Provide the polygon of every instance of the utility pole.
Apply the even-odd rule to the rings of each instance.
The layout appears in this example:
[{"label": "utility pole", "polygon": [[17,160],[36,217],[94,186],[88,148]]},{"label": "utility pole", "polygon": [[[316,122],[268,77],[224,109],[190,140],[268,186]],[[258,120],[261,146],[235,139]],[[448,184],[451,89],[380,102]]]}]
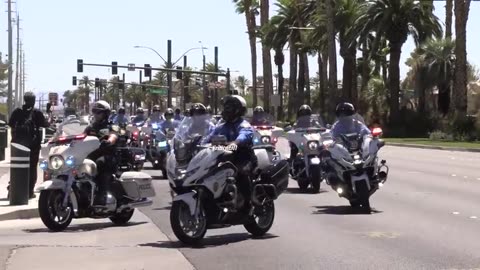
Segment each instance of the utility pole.
[{"label": "utility pole", "polygon": [[11,0],[8,0],[8,54],[8,94],[7,103],[8,113],[7,117],[8,119],[13,110],[13,103],[12,98],[13,94],[12,87],[12,76],[13,70],[12,66],[13,60],[13,50],[12,29],[12,19]]},{"label": "utility pole", "polygon": [[[183,97],[183,112],[187,111],[186,110],[186,107],[188,91],[188,80],[186,72],[184,75],[183,73],[183,91],[182,95]],[[185,71],[187,68],[187,56],[185,55],[183,61],[184,59],[183,67]]]},{"label": "utility pole", "polygon": [[22,103],[23,91],[22,93],[23,85],[23,54],[22,49],[23,51],[23,45],[21,41],[20,44],[20,48],[19,59],[18,63],[19,61],[18,83],[19,85],[18,88],[19,95],[18,100],[20,106]]},{"label": "utility pole", "polygon": [[21,96],[23,97],[25,93],[25,52],[23,50],[23,43],[22,46],[22,67],[23,65],[22,70],[22,94]]},{"label": "utility pole", "polygon": [[123,73],[122,77],[122,81],[124,84],[123,83],[122,94],[122,105],[125,109],[126,104],[125,95],[125,73]]},{"label": "utility pole", "polygon": [[[212,95],[214,99],[215,109],[215,114],[217,114],[218,102],[218,90],[217,88],[218,76],[215,76],[214,79],[215,86],[213,90],[214,91]],[[215,72],[218,72],[218,48],[216,45],[214,48],[214,64]]]},{"label": "utility pole", "polygon": [[[209,93],[208,88],[206,82],[206,76],[207,75],[203,74],[202,82],[204,98],[204,102],[205,106],[210,105],[209,98]],[[202,71],[206,72],[206,58],[204,54],[203,56],[203,69]]]},{"label": "utility pole", "polygon": [[15,79],[15,107],[19,107],[21,100],[19,87],[20,75],[20,60],[19,62],[20,54],[20,21],[18,13],[17,14],[16,24],[17,26],[17,40],[16,59]]},{"label": "utility pole", "polygon": [[[168,71],[167,76],[168,91],[167,94],[167,107],[170,108],[172,107],[172,93],[173,89],[172,78],[172,73]],[[172,68],[172,59],[171,61],[172,55],[172,42],[173,41],[169,40],[167,42],[167,68],[170,69]]]}]

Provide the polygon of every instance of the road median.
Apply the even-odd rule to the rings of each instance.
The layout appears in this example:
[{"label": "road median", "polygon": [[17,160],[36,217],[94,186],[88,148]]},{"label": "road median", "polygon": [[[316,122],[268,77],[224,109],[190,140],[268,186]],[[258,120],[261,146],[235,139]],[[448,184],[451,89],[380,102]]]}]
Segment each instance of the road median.
[{"label": "road median", "polygon": [[434,141],[424,138],[385,138],[387,145],[392,146],[404,147],[426,149],[443,150],[450,151],[473,152],[480,152],[480,143],[472,142],[462,142],[440,141]]}]

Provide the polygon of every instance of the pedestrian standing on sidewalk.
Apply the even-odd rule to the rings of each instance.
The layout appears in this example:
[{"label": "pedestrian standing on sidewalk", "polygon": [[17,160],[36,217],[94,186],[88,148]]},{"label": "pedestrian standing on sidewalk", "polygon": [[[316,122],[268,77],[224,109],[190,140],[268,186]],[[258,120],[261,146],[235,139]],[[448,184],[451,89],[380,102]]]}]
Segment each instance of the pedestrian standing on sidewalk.
[{"label": "pedestrian standing on sidewalk", "polygon": [[41,147],[42,134],[40,128],[45,127],[43,128],[49,127],[49,124],[40,110],[34,108],[36,98],[33,92],[27,92],[24,96],[24,100],[25,104],[20,108],[15,109],[10,117],[8,124],[10,126],[12,134],[12,143],[17,143],[26,146],[31,150],[30,155],[30,174],[29,189],[30,199],[35,198],[34,189],[37,179],[37,169]]}]

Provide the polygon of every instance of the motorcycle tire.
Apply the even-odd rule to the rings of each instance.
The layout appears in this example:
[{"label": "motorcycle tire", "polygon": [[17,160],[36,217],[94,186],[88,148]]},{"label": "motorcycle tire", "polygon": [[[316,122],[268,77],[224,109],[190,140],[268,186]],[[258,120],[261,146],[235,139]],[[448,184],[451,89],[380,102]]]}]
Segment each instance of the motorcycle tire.
[{"label": "motorcycle tire", "polygon": [[163,179],[168,179],[168,177],[166,169],[162,169],[162,175]]},{"label": "motorcycle tire", "polygon": [[311,169],[311,181],[312,189],[313,193],[319,193],[322,180],[320,167],[312,166]]},{"label": "motorcycle tire", "polygon": [[369,200],[370,195],[369,192],[367,184],[364,182],[362,182],[357,185],[357,193],[359,198],[358,202],[361,204],[361,209],[366,213],[371,213],[371,208]]},{"label": "motorcycle tire", "polygon": [[302,192],[306,192],[308,188],[309,184],[308,180],[304,179],[298,179],[298,184],[299,188]]},{"label": "motorcycle tire", "polygon": [[190,214],[188,205],[182,201],[173,201],[171,208],[170,215],[170,223],[173,231],[176,237],[182,242],[186,244],[193,245],[199,243],[204,237],[207,231],[207,220],[204,208],[201,205],[199,224],[200,222],[200,228],[195,234],[191,236],[187,234],[184,230],[182,225],[180,219],[187,215],[183,212],[188,210],[188,214]]},{"label": "motorcycle tire", "polygon": [[129,209],[131,210],[126,210],[109,217],[109,219],[116,225],[120,225],[118,226],[124,225],[128,223],[132,217],[135,209]]},{"label": "motorcycle tire", "polygon": [[57,204],[63,202],[64,195],[61,190],[45,190],[41,191],[38,203],[39,216],[46,227],[52,231],[59,232],[65,230],[70,224],[74,216],[72,204],[70,202],[66,209],[69,209],[69,213],[67,217],[61,222],[57,222],[54,216],[52,219],[51,210],[57,209],[58,206],[51,204]]},{"label": "motorcycle tire", "polygon": [[[269,231],[272,226],[274,222],[275,216],[275,207],[273,201],[270,201],[261,206],[256,206],[254,212],[254,216],[252,216],[249,223],[244,224],[244,228],[251,234],[256,237],[259,237],[264,235]],[[261,218],[265,218],[265,221],[260,224]],[[257,216],[259,219],[259,221],[256,220]],[[264,216],[258,216],[262,214]]]}]

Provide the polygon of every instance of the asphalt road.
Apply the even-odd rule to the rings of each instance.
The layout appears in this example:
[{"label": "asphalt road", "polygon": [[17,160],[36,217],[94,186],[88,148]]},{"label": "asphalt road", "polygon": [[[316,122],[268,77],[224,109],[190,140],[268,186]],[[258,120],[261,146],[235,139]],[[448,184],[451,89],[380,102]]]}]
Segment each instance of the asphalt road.
[{"label": "asphalt road", "polygon": [[[391,166],[388,182],[370,200],[375,211],[369,216],[352,210],[345,199],[339,198],[334,191],[323,183],[321,194],[299,194],[295,180],[291,180],[288,193],[284,193],[276,202],[276,219],[269,235],[261,239],[252,239],[242,226],[208,231],[203,246],[198,248],[183,247],[174,236],[169,223],[170,196],[167,180],[162,180],[159,172],[148,168],[144,171],[153,175],[157,195],[153,206],[142,210],[172,241],[158,241],[154,239],[146,245],[161,248],[178,248],[196,268],[201,270],[230,269],[439,269],[471,269],[480,268],[480,172],[480,154],[394,147],[383,148],[380,155]],[[278,146],[281,152],[288,152],[288,145],[282,139]]]}]

